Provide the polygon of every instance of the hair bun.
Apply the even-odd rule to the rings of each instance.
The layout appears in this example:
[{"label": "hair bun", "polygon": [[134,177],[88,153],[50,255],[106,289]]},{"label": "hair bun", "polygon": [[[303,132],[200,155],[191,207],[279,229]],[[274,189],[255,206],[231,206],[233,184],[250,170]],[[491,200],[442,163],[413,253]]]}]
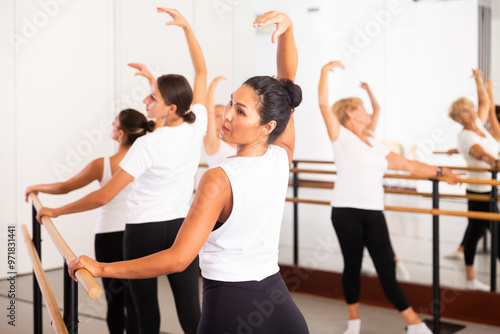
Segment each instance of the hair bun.
[{"label": "hair bun", "polygon": [[145,130],[149,132],[153,132],[156,127],[156,125],[155,121],[151,120],[147,121],[147,122],[145,126]]},{"label": "hair bun", "polygon": [[291,108],[295,108],[301,104],[302,100],[302,92],[301,88],[292,81],[289,79],[284,78],[286,79],[281,79],[279,80],[280,82],[286,90],[288,94]]}]

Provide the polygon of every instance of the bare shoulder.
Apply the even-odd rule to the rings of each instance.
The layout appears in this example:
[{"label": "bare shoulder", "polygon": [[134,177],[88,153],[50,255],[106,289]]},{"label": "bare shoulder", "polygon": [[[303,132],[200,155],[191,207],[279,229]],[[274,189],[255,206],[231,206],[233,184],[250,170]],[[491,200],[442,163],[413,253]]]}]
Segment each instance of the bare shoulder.
[{"label": "bare shoulder", "polygon": [[227,175],[222,168],[218,167],[207,170],[205,173],[204,173],[200,181],[200,185],[206,185],[215,184],[217,185],[226,187],[226,186],[230,188],[230,183],[229,179]]}]

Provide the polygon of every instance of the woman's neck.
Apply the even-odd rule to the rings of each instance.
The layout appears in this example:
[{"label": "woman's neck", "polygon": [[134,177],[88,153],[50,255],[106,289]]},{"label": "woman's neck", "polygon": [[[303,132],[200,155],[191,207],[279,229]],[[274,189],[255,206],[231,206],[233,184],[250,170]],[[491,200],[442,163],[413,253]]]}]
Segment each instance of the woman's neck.
[{"label": "woman's neck", "polygon": [[479,128],[478,128],[476,123],[474,122],[469,122],[471,123],[464,124],[464,129],[466,130],[475,131],[475,132],[479,131]]},{"label": "woman's neck", "polygon": [[261,141],[257,142],[248,144],[241,144],[237,145],[237,152],[236,156],[245,157],[257,157],[262,156],[267,152],[268,146],[267,141]]},{"label": "woman's neck", "polygon": [[367,130],[365,125],[353,122],[347,122],[344,126],[344,127],[352,132],[357,136],[362,139],[365,137],[366,133]]},{"label": "woman's neck", "polygon": [[163,126],[175,127],[180,125],[184,123],[184,119],[182,117],[178,117],[164,117],[163,120]]}]

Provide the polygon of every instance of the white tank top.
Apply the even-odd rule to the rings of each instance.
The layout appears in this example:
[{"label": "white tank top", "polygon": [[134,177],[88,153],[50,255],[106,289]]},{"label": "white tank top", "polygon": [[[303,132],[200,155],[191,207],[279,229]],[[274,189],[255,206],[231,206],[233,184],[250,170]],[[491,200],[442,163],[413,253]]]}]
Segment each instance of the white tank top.
[{"label": "white tank top", "polygon": [[254,280],[259,281],[278,272],[278,251],[280,231],[289,178],[289,164],[286,151],[278,146],[271,145],[262,157],[232,157],[225,160],[220,166],[228,176],[231,185],[233,198],[233,208],[230,216],[224,224],[210,234],[199,255],[202,276],[208,279],[230,282],[237,282]]},{"label": "white tank top", "polygon": [[232,147],[231,145],[227,143],[222,140],[219,140],[219,149],[215,154],[211,155],[206,154],[206,159],[208,166],[209,169],[219,166],[226,158],[230,156],[234,156],[236,153],[236,148]]},{"label": "white tank top", "polygon": [[[129,184],[114,198],[108,203],[100,208],[95,229],[95,233],[106,233],[124,231],[127,214],[127,199],[132,185]],[[99,183],[101,188],[111,179],[112,175],[110,161],[109,157],[103,157],[103,173],[101,181]]]}]

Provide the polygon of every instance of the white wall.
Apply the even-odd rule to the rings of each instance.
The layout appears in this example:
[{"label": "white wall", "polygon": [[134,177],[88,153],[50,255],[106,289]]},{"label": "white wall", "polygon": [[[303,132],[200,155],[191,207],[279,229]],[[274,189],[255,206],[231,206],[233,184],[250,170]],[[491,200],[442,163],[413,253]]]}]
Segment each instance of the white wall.
[{"label": "white wall", "polygon": [[[2,214],[9,219],[1,224],[18,224],[17,248],[19,273],[29,272],[31,267],[21,235],[20,226],[26,224],[31,232],[31,207],[24,202],[24,189],[31,184],[54,182],[68,178],[80,170],[93,159],[111,153],[110,128],[102,123],[113,119],[114,84],[113,79],[113,1],[54,1],[18,0],[2,4],[6,10],[2,12],[2,22],[12,22],[9,26],[2,26],[2,49],[5,54],[6,65],[2,54],[2,65],[8,69],[2,72],[1,80],[2,92],[5,86],[8,99],[2,99],[2,112],[6,113],[3,123],[2,139],[7,148],[2,148],[2,166],[0,172],[2,176]],[[93,212],[62,217],[54,220],[60,232],[76,254],[93,254],[93,227],[97,214]],[[43,228],[42,262],[45,268],[61,267],[63,261]],[[59,206],[75,199],[97,187],[93,185],[66,196],[40,195],[41,202],[48,207]],[[13,48],[5,38],[14,34],[19,42],[14,57]],[[3,265],[0,275],[4,276],[6,272]],[[2,234],[7,229],[2,225]]]}]

